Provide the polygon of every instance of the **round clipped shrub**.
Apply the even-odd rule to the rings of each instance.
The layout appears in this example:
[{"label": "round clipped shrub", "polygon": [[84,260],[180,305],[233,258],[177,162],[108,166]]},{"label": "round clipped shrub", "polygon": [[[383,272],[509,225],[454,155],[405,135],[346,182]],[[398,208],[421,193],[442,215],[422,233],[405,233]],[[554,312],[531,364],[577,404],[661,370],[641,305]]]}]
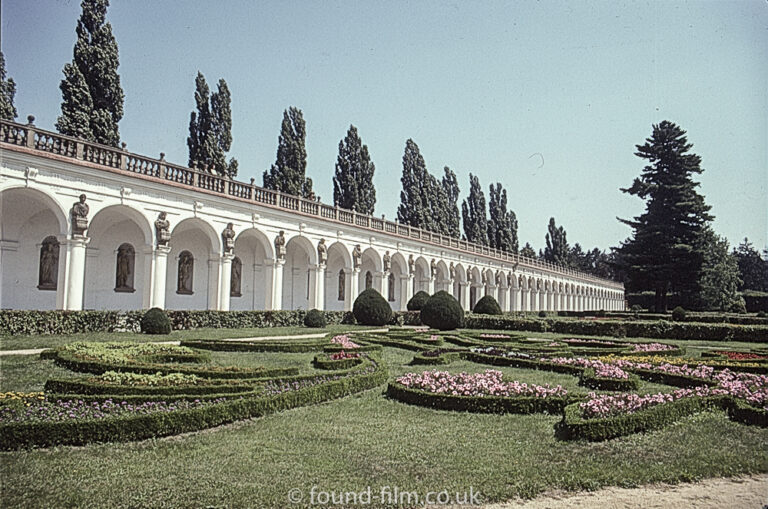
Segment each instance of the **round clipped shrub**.
[{"label": "round clipped shrub", "polygon": [[392,310],[390,305],[379,292],[372,288],[365,290],[358,296],[353,305],[353,314],[358,323],[365,325],[371,325],[380,326],[389,323],[392,316]]},{"label": "round clipped shrub", "polygon": [[485,295],[475,305],[473,311],[474,313],[478,314],[499,315],[503,313],[498,303],[495,298],[489,295]]},{"label": "round clipped shrub", "polygon": [[685,309],[680,306],[678,306],[672,310],[672,319],[675,321],[684,321],[686,317],[687,313]]},{"label": "round clipped shrub", "polygon": [[316,309],[310,309],[306,314],[304,320],[304,326],[312,328],[324,328],[327,324],[325,316],[323,312]]},{"label": "round clipped shrub", "polygon": [[148,310],[143,316],[140,323],[141,332],[147,334],[171,334],[171,322],[168,316],[163,309],[155,307]]},{"label": "round clipped shrub", "polygon": [[458,301],[449,293],[445,291],[439,291],[429,298],[421,310],[420,314],[422,323],[436,329],[443,330],[452,330],[461,327],[463,323],[464,312]]},{"label": "round clipped shrub", "polygon": [[538,312],[538,317],[545,318],[549,317],[547,311],[542,310]]},{"label": "round clipped shrub", "polygon": [[408,301],[407,306],[407,311],[420,311],[425,303],[431,297],[428,293],[424,291],[419,291]]}]

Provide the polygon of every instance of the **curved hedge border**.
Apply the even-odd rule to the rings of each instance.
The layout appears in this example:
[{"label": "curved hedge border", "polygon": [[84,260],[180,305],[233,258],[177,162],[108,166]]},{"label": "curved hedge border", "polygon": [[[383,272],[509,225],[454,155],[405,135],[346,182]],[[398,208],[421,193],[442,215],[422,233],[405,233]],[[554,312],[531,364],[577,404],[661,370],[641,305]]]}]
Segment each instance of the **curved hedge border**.
[{"label": "curved hedge border", "polygon": [[428,352],[426,350],[415,355],[409,365],[447,365],[459,360],[462,358],[463,351],[455,350],[457,351],[445,351],[436,356],[431,356],[423,355]]},{"label": "curved hedge border", "polygon": [[214,394],[221,395],[239,393],[252,392],[261,382],[250,384],[229,384],[220,382],[195,385],[161,386],[138,386],[98,383],[92,382],[87,379],[49,379],[45,384],[44,389],[45,393],[59,394],[106,395],[113,396],[136,395],[182,395],[186,394],[205,395]]},{"label": "curved hedge border", "polygon": [[200,430],[244,419],[259,417],[287,409],[315,404],[373,388],[386,382],[388,375],[386,368],[374,362],[374,372],[357,375],[271,396],[235,399],[206,407],[174,412],[160,412],[152,414],[101,419],[55,422],[11,423],[0,424],[0,449],[9,450],[32,447],[46,447],[56,445],[82,445],[95,442],[133,441]]},{"label": "curved hedge border", "polygon": [[725,409],[732,420],[752,425],[768,426],[768,412],[751,406],[728,396],[717,396],[713,397],[694,397],[681,399],[673,402],[661,404],[633,413],[603,418],[584,419],[579,404],[572,404],[565,407],[562,421],[556,427],[558,437],[565,440],[584,439],[591,441],[600,441],[627,435],[661,428],[689,415],[711,409]]},{"label": "curved hedge border", "polygon": [[629,378],[625,379],[601,377],[596,377],[594,368],[585,368],[580,376],[579,384],[594,389],[608,391],[619,391],[623,392],[637,390],[640,385],[640,379],[637,375],[629,374]]},{"label": "curved hedge border", "polygon": [[122,364],[115,364],[90,360],[80,359],[64,349],[45,350],[40,355],[40,359],[51,359],[58,365],[72,371],[91,373],[99,375],[107,371],[116,371],[146,374],[166,373],[177,373],[190,374],[206,378],[261,378],[297,375],[299,371],[295,368],[284,368],[229,371],[222,369],[209,369],[167,364],[144,364],[140,363]]},{"label": "curved hedge border", "polygon": [[363,358],[360,357],[334,360],[329,358],[327,354],[319,354],[314,357],[313,364],[317,369],[328,370],[338,370],[349,369],[359,365],[362,363]]},{"label": "curved hedge border", "polygon": [[436,394],[417,389],[409,388],[395,382],[390,382],[387,387],[386,396],[404,403],[442,410],[474,412],[479,413],[511,413],[522,414],[539,413],[560,414],[567,405],[584,398],[572,396],[539,398],[535,397],[461,396],[441,394]]}]

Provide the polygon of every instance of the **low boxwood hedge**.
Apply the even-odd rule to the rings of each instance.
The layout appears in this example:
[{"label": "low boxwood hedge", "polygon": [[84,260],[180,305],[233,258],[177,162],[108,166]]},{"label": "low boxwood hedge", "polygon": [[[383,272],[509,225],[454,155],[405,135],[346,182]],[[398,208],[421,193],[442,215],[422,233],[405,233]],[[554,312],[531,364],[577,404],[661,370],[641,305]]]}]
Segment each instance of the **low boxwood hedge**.
[{"label": "low boxwood hedge", "polygon": [[437,353],[428,351],[420,352],[415,355],[409,365],[447,365],[452,363],[461,359],[464,352],[465,351],[452,349],[437,349]]},{"label": "low boxwood hedge", "polygon": [[330,370],[337,370],[350,369],[361,364],[363,359],[361,357],[333,360],[326,354],[319,354],[313,358],[313,364],[317,369]]},{"label": "low boxwood hedge", "polygon": [[387,388],[386,395],[401,402],[409,404],[442,410],[471,412],[478,413],[509,413],[524,414],[539,413],[560,414],[566,406],[580,399],[576,396],[554,397],[539,398],[526,396],[514,397],[484,396],[456,396],[444,394],[437,394],[417,389],[406,387],[396,382],[390,382]]},{"label": "low boxwood hedge", "polygon": [[136,386],[98,383],[83,379],[50,379],[45,383],[44,392],[54,394],[103,395],[117,396],[132,395],[171,395],[188,394],[201,395],[214,394],[223,395],[227,394],[252,392],[263,382],[256,382],[248,384],[227,384],[226,380],[212,381],[204,384],[171,386]]},{"label": "low boxwood hedge", "polygon": [[640,378],[636,375],[630,373],[628,379],[599,377],[595,375],[595,370],[591,368],[585,368],[582,372],[579,378],[579,384],[596,390],[611,391],[619,391],[624,392],[637,390],[640,385]]}]

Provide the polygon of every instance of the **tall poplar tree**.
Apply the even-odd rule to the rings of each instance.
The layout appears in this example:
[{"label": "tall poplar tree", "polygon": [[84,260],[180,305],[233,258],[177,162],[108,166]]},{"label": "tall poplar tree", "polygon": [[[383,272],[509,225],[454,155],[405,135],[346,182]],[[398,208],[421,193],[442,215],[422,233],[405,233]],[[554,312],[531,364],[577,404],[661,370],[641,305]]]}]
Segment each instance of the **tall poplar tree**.
[{"label": "tall poplar tree", "polygon": [[[111,24],[106,21],[106,12],[109,5],[109,0],[83,0],[81,4],[82,10],[76,29],[77,37],[73,53],[73,62],[64,66],[64,78],[59,86],[62,92],[62,115],[57,119],[56,127],[62,134],[83,137],[87,140],[118,147],[120,141],[118,124],[123,116],[124,95],[120,83],[120,77],[117,72],[119,66],[118,47],[112,32]],[[89,120],[85,126],[85,119]]]},{"label": "tall poplar tree", "polygon": [[441,183],[443,189],[445,193],[445,200],[443,204],[444,216],[444,227],[443,234],[456,238],[460,238],[461,234],[460,227],[460,215],[458,205],[458,199],[460,191],[455,173],[446,166],[444,169],[444,174]]},{"label": "tall poplar tree", "polygon": [[548,226],[548,232],[545,237],[546,245],[544,252],[544,259],[549,262],[565,266],[570,266],[570,249],[567,242],[567,236],[566,232],[562,226],[557,227],[554,218],[550,218]]},{"label": "tall poplar tree", "polygon": [[218,83],[217,92],[210,94],[210,90],[203,74],[199,70],[196,79],[196,89],[195,93],[196,111],[191,112],[187,142],[189,153],[189,165],[207,169],[218,174],[233,177],[237,176],[238,165],[237,160],[233,158],[227,163],[225,154],[231,147],[232,139],[231,130],[232,126],[231,113],[231,95],[225,80],[220,79]]},{"label": "tall poplar tree", "polygon": [[403,165],[403,170],[401,178],[402,189],[400,194],[401,200],[397,210],[397,219],[401,223],[420,228],[425,228],[431,222],[430,213],[429,197],[426,192],[429,185],[427,172],[425,163],[418,146],[412,139],[407,139],[402,161]]},{"label": "tall poplar tree", "polygon": [[524,257],[532,259],[538,259],[537,253],[534,249],[530,244],[531,243],[526,243],[524,247],[521,249],[519,254]]},{"label": "tall poplar tree", "polygon": [[17,115],[17,111],[14,104],[14,100],[16,91],[16,85],[13,78],[6,78],[5,58],[1,50],[0,52],[0,119],[12,121],[16,119]]},{"label": "tall poplar tree", "polygon": [[739,271],[739,266],[736,258],[729,251],[729,245],[726,239],[718,235],[709,227],[705,227],[699,241],[703,256],[701,275],[699,280],[701,304],[704,309],[723,311],[738,311],[743,298],[738,295],[738,289],[742,282]]},{"label": "tall poplar tree", "polygon": [[284,112],[278,143],[276,161],[271,168],[263,173],[263,184],[265,188],[279,191],[296,196],[309,197],[313,196],[312,185],[312,180],[306,177],[307,156],[305,144],[306,136],[306,127],[301,109],[291,107]]},{"label": "tall poplar tree", "polygon": [[462,215],[464,232],[467,241],[487,246],[489,244],[488,237],[488,224],[486,212],[486,203],[484,195],[477,176],[473,176],[470,172],[469,178],[470,182],[469,197],[462,202]]},{"label": "tall poplar tree", "polygon": [[698,290],[698,281],[703,259],[703,254],[697,243],[704,228],[713,218],[709,213],[711,207],[706,204],[702,195],[697,192],[698,183],[693,180],[693,175],[702,173],[700,156],[688,152],[693,147],[688,142],[685,131],[675,124],[666,120],[653,127],[652,133],[643,145],[637,145],[635,155],[647,161],[640,177],[635,179],[631,187],[621,190],[646,201],[645,211],[631,220],[618,219],[632,228],[632,237],[626,240],[619,249],[619,257],[633,290],[655,290],[655,311],[666,311],[668,291],[680,292],[684,303],[690,303]]},{"label": "tall poplar tree", "polygon": [[345,138],[339,142],[339,151],[335,168],[335,174],[333,178],[334,194],[334,205],[366,214],[373,214],[376,200],[376,193],[373,183],[373,176],[376,169],[370,157],[367,146],[363,144],[354,125],[350,125]]},{"label": "tall poplar tree", "polygon": [[733,255],[737,261],[742,281],[739,290],[745,289],[765,292],[768,291],[768,259],[763,259],[757,249],[756,250],[746,237],[740,245],[733,250]]},{"label": "tall poplar tree", "polygon": [[507,193],[500,183],[490,185],[488,212],[489,212],[488,227],[488,233],[489,245],[494,248],[510,252],[516,253],[519,247],[517,234],[518,224],[516,216],[513,211],[507,209]]}]

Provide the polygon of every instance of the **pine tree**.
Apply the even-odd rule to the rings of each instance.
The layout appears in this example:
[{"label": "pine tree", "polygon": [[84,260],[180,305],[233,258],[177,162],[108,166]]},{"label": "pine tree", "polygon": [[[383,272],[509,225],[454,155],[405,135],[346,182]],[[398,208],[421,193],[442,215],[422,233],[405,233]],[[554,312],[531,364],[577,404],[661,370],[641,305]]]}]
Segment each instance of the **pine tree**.
[{"label": "pine tree", "polygon": [[635,179],[632,186],[621,191],[646,200],[646,208],[643,214],[630,220],[619,219],[633,229],[633,235],[619,247],[620,258],[633,290],[653,289],[656,294],[655,309],[660,312],[667,310],[667,292],[672,291],[680,292],[685,306],[689,305],[698,290],[697,284],[704,254],[697,247],[697,242],[705,226],[713,218],[708,212],[710,208],[696,189],[700,185],[691,177],[704,171],[700,168],[701,158],[697,155],[688,153],[692,146],[687,140],[685,131],[675,124],[668,121],[653,126],[652,136],[642,145],[637,145],[637,156],[648,161],[640,177]]},{"label": "pine tree", "polygon": [[465,235],[467,241],[488,246],[488,225],[486,213],[486,202],[478,178],[470,173],[470,189],[468,198],[462,202],[462,216]]},{"label": "pine tree", "polygon": [[[77,40],[74,47],[73,62],[64,67],[64,78],[61,83],[62,97],[62,114],[57,121],[56,128],[63,134],[82,137],[87,135],[87,140],[118,147],[120,140],[118,124],[123,115],[124,96],[117,71],[119,66],[118,49],[110,23],[106,22],[106,12],[109,5],[109,0],[83,0],[81,4],[82,12],[76,28]],[[88,118],[88,128],[83,125],[84,118]]]},{"label": "pine tree", "polygon": [[365,214],[373,214],[376,198],[376,193],[373,183],[373,178],[375,167],[370,157],[367,146],[362,143],[355,126],[350,125],[347,135],[339,144],[339,151],[333,179],[334,191],[334,205],[340,207],[356,211]]},{"label": "pine tree", "polygon": [[534,259],[534,260],[538,258],[537,254],[533,247],[529,244],[531,243],[526,243],[524,247],[520,250],[520,251],[519,255],[527,258]]},{"label": "pine tree", "polygon": [[203,74],[199,70],[196,79],[196,89],[195,93],[196,111],[191,112],[187,142],[189,153],[189,165],[205,169],[231,178],[237,175],[238,162],[233,157],[227,164],[225,153],[230,149],[232,141],[231,129],[232,125],[230,104],[231,96],[225,80],[219,79],[217,92],[210,94],[210,90]]},{"label": "pine tree", "polygon": [[519,250],[517,234],[518,225],[516,217],[513,211],[507,211],[507,193],[499,182],[495,186],[491,184],[490,188],[488,213],[489,211],[488,230],[489,245],[494,248],[515,253]]},{"label": "pine tree", "polygon": [[699,239],[700,249],[704,254],[703,258],[701,274],[699,283],[701,304],[706,309],[725,311],[737,310],[740,306],[741,298],[738,294],[738,289],[742,282],[739,276],[739,267],[736,257],[730,254],[728,241],[714,233],[711,228],[705,227]]},{"label": "pine tree", "polygon": [[16,85],[13,78],[6,78],[6,72],[4,54],[0,51],[0,119],[12,121],[16,119],[17,115],[17,111],[14,104],[14,100],[16,91]]},{"label": "pine tree", "polygon": [[550,218],[548,228],[548,232],[545,237],[546,239],[546,246],[544,252],[544,259],[548,262],[564,266],[570,266],[570,250],[568,245],[566,232],[562,226],[557,227],[554,218]]},{"label": "pine tree", "polygon": [[444,212],[445,228],[442,233],[454,238],[460,238],[461,234],[460,229],[460,217],[458,205],[458,199],[460,191],[455,173],[446,166],[444,169],[444,175],[441,182],[442,187],[445,193]]},{"label": "pine tree", "polygon": [[280,191],[289,195],[308,197],[313,196],[312,187],[312,180],[306,177],[307,156],[305,147],[306,127],[301,109],[290,107],[284,114],[278,141],[276,161],[271,168],[263,173],[263,184],[265,188]]},{"label": "pine tree", "polygon": [[416,227],[423,228],[431,221],[430,215],[429,197],[425,195],[426,188],[429,186],[426,167],[424,160],[420,153],[418,145],[411,139],[407,139],[403,159],[403,172],[401,178],[402,190],[400,195],[401,202],[397,210],[397,219],[401,223]]},{"label": "pine tree", "polygon": [[768,291],[768,260],[764,260],[746,237],[738,247],[733,250],[733,255],[737,261],[742,281],[738,290],[743,290]]}]

